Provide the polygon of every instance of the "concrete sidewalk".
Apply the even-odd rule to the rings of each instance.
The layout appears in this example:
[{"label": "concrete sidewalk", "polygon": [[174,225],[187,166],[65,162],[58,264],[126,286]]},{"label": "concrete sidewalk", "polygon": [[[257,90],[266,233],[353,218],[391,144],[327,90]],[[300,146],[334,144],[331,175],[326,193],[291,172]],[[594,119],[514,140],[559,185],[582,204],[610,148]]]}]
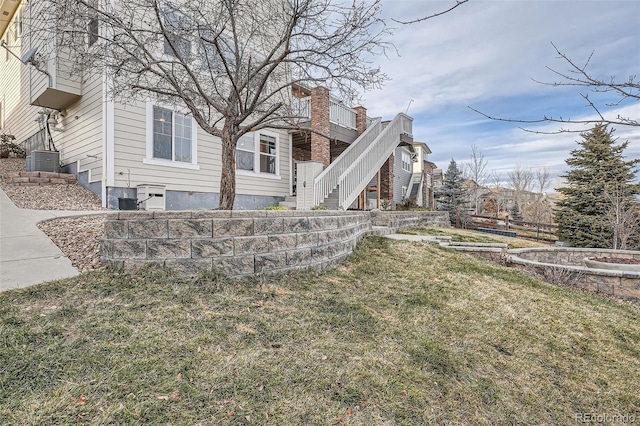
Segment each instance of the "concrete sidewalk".
[{"label": "concrete sidewalk", "polygon": [[0,292],[12,289],[22,288],[48,281],[79,275],[79,271],[73,267],[70,261],[50,239],[37,226],[38,222],[53,218],[105,213],[105,211],[69,211],[29,210],[17,208],[4,191],[0,188]]}]

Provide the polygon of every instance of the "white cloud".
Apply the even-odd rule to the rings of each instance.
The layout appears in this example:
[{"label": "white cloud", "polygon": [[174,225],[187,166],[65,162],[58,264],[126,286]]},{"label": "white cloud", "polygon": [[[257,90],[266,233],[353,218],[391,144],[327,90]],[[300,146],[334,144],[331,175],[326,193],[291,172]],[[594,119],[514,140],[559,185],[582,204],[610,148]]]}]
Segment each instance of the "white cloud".
[{"label": "white cloud", "polygon": [[[507,171],[518,162],[535,167],[548,165],[556,176],[566,168],[564,161],[575,147],[579,134],[539,135],[524,132],[515,124],[492,122],[469,110],[468,105],[478,106],[488,113],[498,112],[503,118],[540,118],[544,114],[574,118],[591,116],[593,111],[585,107],[578,87],[556,88],[537,84],[532,78],[548,82],[556,80],[546,66],[565,72],[567,64],[558,58],[550,41],[581,65],[595,51],[589,70],[603,79],[614,76],[621,81],[638,72],[640,64],[640,35],[637,18],[640,14],[640,1],[493,1],[473,0],[438,18],[409,26],[398,25],[393,41],[400,53],[399,57],[379,58],[380,65],[392,80],[381,90],[363,94],[370,115],[390,118],[408,108],[414,119],[414,137],[429,144],[434,153],[430,156],[443,168],[452,156],[461,162],[468,158],[471,144],[479,146],[489,161],[489,168]],[[385,16],[401,19],[412,19],[451,7],[451,1],[437,2],[385,0],[383,4]],[[640,159],[640,128],[618,127],[616,134],[621,140],[630,140],[627,156]],[[608,112],[640,119],[640,103]],[[557,130],[559,126],[551,123],[536,128],[545,131]]]}]

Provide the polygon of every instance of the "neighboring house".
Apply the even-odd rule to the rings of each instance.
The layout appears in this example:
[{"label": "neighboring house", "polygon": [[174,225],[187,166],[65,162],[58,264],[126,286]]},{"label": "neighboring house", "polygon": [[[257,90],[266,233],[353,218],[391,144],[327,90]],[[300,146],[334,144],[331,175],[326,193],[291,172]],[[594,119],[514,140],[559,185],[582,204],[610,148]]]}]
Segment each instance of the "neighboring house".
[{"label": "neighboring house", "polygon": [[430,208],[434,208],[433,191],[433,181],[432,176],[435,165],[428,161],[428,154],[433,153],[425,142],[415,142],[411,145],[400,146],[395,150],[394,157],[394,187],[393,200],[397,203],[402,203],[409,200],[410,204],[414,203],[419,207]]},{"label": "neighboring house", "polygon": [[519,197],[520,201],[519,209],[523,212],[527,207],[536,203],[540,199],[541,194],[529,191],[523,191],[519,194],[516,194],[516,191],[510,188],[497,187],[499,188],[487,188],[481,193],[479,199],[481,214],[486,214],[502,216],[510,212],[516,202],[516,198]]},{"label": "neighboring house", "polygon": [[[179,209],[214,208],[218,206],[221,168],[221,151],[219,139],[203,131],[185,108],[160,103],[151,98],[144,102],[121,102],[111,99],[108,92],[109,79],[104,75],[85,75],[79,78],[68,71],[61,56],[41,57],[36,53],[34,57],[41,70],[19,60],[40,42],[24,33],[22,18],[30,13],[31,2],[2,1],[2,12],[8,19],[0,21],[0,31],[5,49],[0,49],[0,132],[13,135],[34,156],[41,150],[58,150],[61,171],[78,175],[78,181],[101,198],[103,206],[116,209],[120,197],[138,198],[141,208],[174,210]],[[366,208],[357,200],[377,174],[388,183],[380,185],[380,197],[402,201],[402,188],[397,191],[393,177],[393,151],[404,161],[406,147],[396,148],[401,144],[412,147],[412,119],[402,113],[386,124],[367,117],[365,107],[349,108],[331,97],[327,89],[294,87],[293,97],[303,119],[298,131],[267,129],[245,135],[238,142],[236,153],[236,188],[235,209],[263,208],[271,202],[276,204],[301,192],[296,164],[313,163],[312,183],[304,184],[304,202],[293,200],[299,209],[322,205],[332,208]]]},{"label": "neighboring house", "polygon": [[433,184],[434,200],[435,208],[440,211],[444,197],[443,190],[445,177],[447,176],[441,168],[433,168]]}]

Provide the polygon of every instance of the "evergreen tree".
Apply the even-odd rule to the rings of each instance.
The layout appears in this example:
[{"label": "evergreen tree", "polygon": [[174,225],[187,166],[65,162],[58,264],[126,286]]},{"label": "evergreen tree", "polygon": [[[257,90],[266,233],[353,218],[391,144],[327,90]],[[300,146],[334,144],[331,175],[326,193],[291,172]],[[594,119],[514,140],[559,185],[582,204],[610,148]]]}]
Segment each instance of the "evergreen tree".
[{"label": "evergreen tree", "polygon": [[635,196],[640,193],[640,185],[633,183],[636,165],[640,164],[640,159],[625,161],[622,153],[628,145],[628,141],[618,145],[612,136],[613,130],[608,130],[606,124],[598,124],[591,131],[581,134],[583,140],[579,142],[580,148],[571,151],[571,156],[565,161],[570,169],[564,177],[569,185],[558,189],[565,197],[558,205],[555,215],[558,237],[576,247],[592,247],[609,248],[617,246],[617,240],[614,244],[614,230],[616,226],[611,223],[610,214],[612,207],[612,190],[618,195],[623,194],[625,208],[637,203]]},{"label": "evergreen tree", "polygon": [[510,218],[514,220],[521,221],[523,220],[523,217],[520,211],[520,209],[517,203],[514,203],[510,210]]},{"label": "evergreen tree", "polygon": [[464,180],[462,172],[458,167],[454,159],[452,158],[448,167],[443,185],[443,191],[442,209],[448,211],[449,211],[450,219],[453,225],[459,224],[459,218],[463,209],[463,205],[466,201],[466,194],[462,184]]}]

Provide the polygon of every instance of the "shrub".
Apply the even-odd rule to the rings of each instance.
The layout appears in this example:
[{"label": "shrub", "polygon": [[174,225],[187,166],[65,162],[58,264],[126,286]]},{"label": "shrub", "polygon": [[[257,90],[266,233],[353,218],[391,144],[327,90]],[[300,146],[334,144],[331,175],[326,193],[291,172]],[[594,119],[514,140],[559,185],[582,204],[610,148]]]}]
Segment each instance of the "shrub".
[{"label": "shrub", "polygon": [[21,158],[26,158],[26,153],[25,149],[15,142],[15,136],[8,134],[0,134],[0,158],[8,158],[12,153],[14,157]]},{"label": "shrub", "polygon": [[277,206],[272,202],[270,202],[265,209],[268,210],[286,210],[286,207],[282,206]]}]

